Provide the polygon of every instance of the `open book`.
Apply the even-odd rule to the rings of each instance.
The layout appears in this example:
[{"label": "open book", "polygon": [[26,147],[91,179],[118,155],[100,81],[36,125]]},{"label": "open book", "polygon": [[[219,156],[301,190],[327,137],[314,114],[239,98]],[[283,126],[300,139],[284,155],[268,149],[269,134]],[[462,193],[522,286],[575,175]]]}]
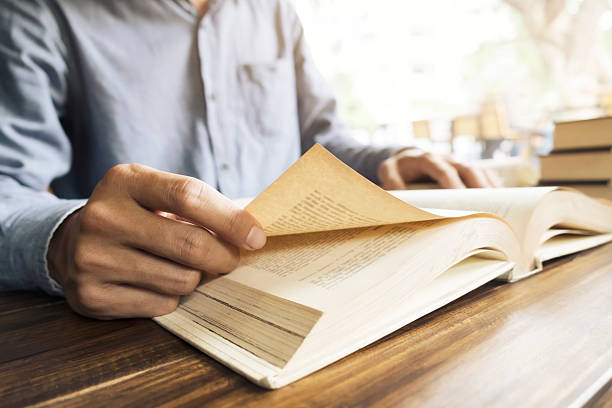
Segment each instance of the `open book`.
[{"label": "open book", "polygon": [[[246,207],[261,223],[268,236],[266,247],[255,252],[243,251],[239,267],[228,275],[201,284],[193,294],[184,297],[175,312],[154,319],[160,324],[204,352],[263,387],[278,388],[317,370],[351,353],[496,278],[512,281],[539,271],[544,260],[585,249],[612,240],[612,202],[592,200],[577,192],[552,188],[446,190],[386,192],[359,175],[317,144]],[[444,208],[427,210],[416,206]]]}]

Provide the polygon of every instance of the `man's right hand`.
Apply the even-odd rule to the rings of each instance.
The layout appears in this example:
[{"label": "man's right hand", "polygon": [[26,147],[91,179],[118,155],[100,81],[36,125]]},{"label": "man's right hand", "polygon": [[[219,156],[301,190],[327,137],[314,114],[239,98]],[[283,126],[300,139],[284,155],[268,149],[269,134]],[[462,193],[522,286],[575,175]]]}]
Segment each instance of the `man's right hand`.
[{"label": "man's right hand", "polygon": [[[257,219],[202,181],[192,178],[158,171],[145,166],[133,164],[114,166],[99,183],[85,206],[64,221],[52,238],[47,256],[51,276],[64,287],[68,303],[79,314],[102,319],[133,317],[151,317],[169,313],[177,307],[180,296],[192,292],[205,274],[216,275],[230,272],[238,265],[240,248],[252,250],[262,248],[267,239]],[[176,215],[179,221],[159,214],[163,212]],[[188,219],[190,223],[179,220]]]}]

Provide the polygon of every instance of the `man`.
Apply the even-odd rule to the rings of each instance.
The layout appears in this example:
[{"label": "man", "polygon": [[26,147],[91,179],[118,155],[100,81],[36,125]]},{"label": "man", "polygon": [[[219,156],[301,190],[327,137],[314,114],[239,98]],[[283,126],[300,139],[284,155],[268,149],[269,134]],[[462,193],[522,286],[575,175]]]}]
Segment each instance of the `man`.
[{"label": "man", "polygon": [[285,0],[190,1],[186,0],[114,1],[78,0],[0,0],[0,289],[41,289],[51,294],[65,295],[73,310],[90,317],[107,318],[162,315],[175,309],[180,296],[191,292],[204,274],[228,273],[238,264],[239,248],[254,250],[262,247],[267,239],[257,221],[226,197],[255,196],[317,141],[362,174],[386,188],[401,188],[408,182],[430,176],[444,187],[492,186],[491,175],[412,149],[366,147],[354,142],[338,117],[335,99],[312,63],[297,16]]}]

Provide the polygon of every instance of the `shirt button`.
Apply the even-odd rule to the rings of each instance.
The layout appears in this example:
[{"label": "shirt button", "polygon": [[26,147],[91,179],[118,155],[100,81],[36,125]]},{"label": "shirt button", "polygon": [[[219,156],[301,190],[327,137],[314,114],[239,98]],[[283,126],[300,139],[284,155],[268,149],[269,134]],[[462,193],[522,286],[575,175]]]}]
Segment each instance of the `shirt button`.
[{"label": "shirt button", "polygon": [[229,164],[225,163],[222,163],[220,167],[221,169],[221,170],[225,171],[229,170],[230,167]]},{"label": "shirt button", "polygon": [[211,101],[215,101],[216,99],[216,95],[215,93],[211,93],[209,94],[209,98]]}]

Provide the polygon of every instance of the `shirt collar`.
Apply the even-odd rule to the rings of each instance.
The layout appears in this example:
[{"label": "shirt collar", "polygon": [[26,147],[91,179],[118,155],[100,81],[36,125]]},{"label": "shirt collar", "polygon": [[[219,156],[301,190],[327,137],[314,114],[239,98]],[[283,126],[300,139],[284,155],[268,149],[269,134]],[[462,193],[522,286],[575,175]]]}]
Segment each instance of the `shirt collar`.
[{"label": "shirt collar", "polygon": [[[171,0],[175,3],[190,14],[197,17],[199,13],[196,7],[188,0]],[[223,0],[208,0],[208,8],[206,14],[214,13],[223,2]]]}]

